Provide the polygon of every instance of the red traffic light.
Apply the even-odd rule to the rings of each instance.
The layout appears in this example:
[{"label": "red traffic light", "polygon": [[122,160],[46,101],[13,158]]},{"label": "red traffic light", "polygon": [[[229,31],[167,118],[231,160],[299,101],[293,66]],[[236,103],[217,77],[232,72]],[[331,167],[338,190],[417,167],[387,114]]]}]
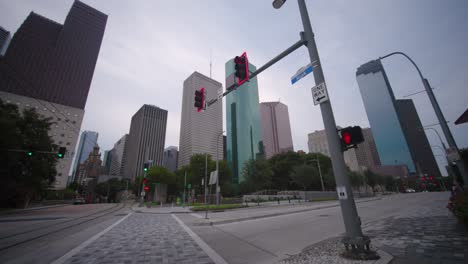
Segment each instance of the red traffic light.
[{"label": "red traffic light", "polygon": [[237,77],[237,85],[239,86],[243,84],[245,82],[249,80],[249,65],[247,55],[245,51],[241,56],[237,56],[234,58],[235,68],[235,77]]},{"label": "red traffic light", "polygon": [[430,176],[430,180],[433,180],[434,179],[433,176]]},{"label": "red traffic light", "polygon": [[144,191],[148,191],[149,189],[148,185],[147,187],[146,185],[144,188]]},{"label": "red traffic light", "polygon": [[422,177],[422,181],[425,181],[426,179],[426,177]]},{"label": "red traffic light", "polygon": [[363,142],[364,140],[361,127],[357,126],[352,126],[354,127],[347,127],[340,130],[339,131],[340,133],[343,150],[346,150],[350,148],[356,147],[356,145]]},{"label": "red traffic light", "polygon": [[146,180],[147,182],[146,178],[143,178],[142,183],[145,184],[146,184]]},{"label": "red traffic light", "polygon": [[350,145],[351,143],[351,139],[352,139],[351,135],[349,131],[345,131],[342,133],[342,137],[343,141],[346,145]]},{"label": "red traffic light", "polygon": [[199,112],[203,110],[204,109],[205,99],[205,88],[203,87],[198,90],[195,91],[195,101],[194,105],[197,109],[197,112]]}]

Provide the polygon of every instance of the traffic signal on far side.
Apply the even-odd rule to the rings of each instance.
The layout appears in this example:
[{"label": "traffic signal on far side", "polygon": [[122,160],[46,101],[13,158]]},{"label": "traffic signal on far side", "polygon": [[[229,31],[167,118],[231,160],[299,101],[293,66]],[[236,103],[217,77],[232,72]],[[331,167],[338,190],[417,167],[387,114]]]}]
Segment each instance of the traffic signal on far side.
[{"label": "traffic signal on far side", "polygon": [[249,80],[249,69],[248,60],[246,52],[244,52],[241,56],[237,56],[234,58],[235,68],[235,76],[237,79],[237,85],[239,86],[243,84],[245,82]]},{"label": "traffic signal on far side", "polygon": [[204,110],[205,98],[205,87],[204,89],[203,87],[198,90],[195,91],[195,101],[194,105],[197,109],[197,112]]},{"label": "traffic signal on far side", "polygon": [[[146,161],[144,164],[144,169],[143,167],[144,172],[147,172],[149,168],[149,165]],[[144,179],[145,181],[147,180],[145,179]]]},{"label": "traffic signal on far side", "polygon": [[60,147],[58,152],[57,155],[58,158],[63,159],[65,155],[66,151],[66,148],[64,147]]},{"label": "traffic signal on far side", "polygon": [[149,191],[149,186],[144,186],[144,191]]},{"label": "traffic signal on far side", "polygon": [[347,127],[340,130],[339,129],[339,134],[341,138],[342,147],[343,151],[344,151],[350,148],[354,148],[357,147],[357,144],[362,143],[364,140],[361,127],[359,126],[354,126],[352,127]]}]

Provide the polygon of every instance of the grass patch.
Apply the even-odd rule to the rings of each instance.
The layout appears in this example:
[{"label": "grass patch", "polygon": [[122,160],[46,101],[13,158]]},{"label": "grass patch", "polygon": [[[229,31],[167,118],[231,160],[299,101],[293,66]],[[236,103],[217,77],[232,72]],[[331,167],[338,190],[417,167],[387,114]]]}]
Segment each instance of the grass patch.
[{"label": "grass patch", "polygon": [[321,198],[317,198],[310,200],[313,202],[329,201],[339,200],[337,198],[333,197],[323,197]]},{"label": "grass patch", "polygon": [[[247,207],[245,205],[241,204],[223,204],[221,205],[210,205],[208,206],[208,210],[227,210],[231,209]],[[203,211],[207,209],[205,205],[197,205],[199,206],[194,206],[190,209],[193,211]]]}]

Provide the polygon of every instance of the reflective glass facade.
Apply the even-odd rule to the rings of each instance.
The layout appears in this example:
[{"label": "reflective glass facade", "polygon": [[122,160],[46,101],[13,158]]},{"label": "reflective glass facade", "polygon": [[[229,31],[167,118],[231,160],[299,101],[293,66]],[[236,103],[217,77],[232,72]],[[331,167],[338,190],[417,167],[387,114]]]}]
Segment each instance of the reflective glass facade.
[{"label": "reflective glass facade", "polygon": [[[226,115],[227,137],[226,147],[227,151],[227,159],[233,174],[233,183],[239,183],[243,181],[242,172],[245,162],[251,159],[256,159],[259,154],[263,154],[262,137],[259,110],[259,99],[257,77],[239,87],[236,91],[232,92],[226,96]],[[225,63],[226,76],[228,80],[234,72],[234,62],[231,60]],[[255,65],[249,64],[251,72],[256,70]]]},{"label": "reflective glass facade", "polygon": [[395,98],[385,72],[380,61],[371,61],[358,68],[356,75],[361,94],[375,141],[377,149],[382,165],[406,165],[411,173],[416,172],[414,162],[397,113]]}]

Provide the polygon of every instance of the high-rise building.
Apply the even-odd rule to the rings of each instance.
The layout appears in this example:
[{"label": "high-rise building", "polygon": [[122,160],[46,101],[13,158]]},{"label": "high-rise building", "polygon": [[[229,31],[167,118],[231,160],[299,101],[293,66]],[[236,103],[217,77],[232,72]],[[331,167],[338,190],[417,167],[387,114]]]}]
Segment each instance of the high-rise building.
[{"label": "high-rise building", "polygon": [[35,13],[32,11],[14,35],[2,62],[0,62],[0,90],[7,92],[43,100],[49,102],[84,109],[106,25],[107,15],[79,1],[74,1],[63,25]]},{"label": "high-rise building", "polygon": [[129,134],[126,134],[118,140],[114,145],[114,146],[111,151],[111,155],[112,157],[111,159],[110,172],[109,174],[113,176],[124,176],[125,174],[125,165],[127,157],[127,151]]},{"label": "high-rise building", "polygon": [[370,169],[378,167],[381,165],[374,139],[370,128],[362,128],[363,137],[365,141],[357,145],[357,148],[354,148],[360,171],[367,169]]},{"label": "high-rise building", "polygon": [[5,30],[4,28],[0,26],[0,56],[3,56],[5,53],[11,39],[11,35],[9,31]]},{"label": "high-rise building", "polygon": [[[255,77],[236,89],[236,91],[229,93],[226,97],[226,115],[227,137],[227,160],[232,172],[233,183],[239,183],[243,181],[242,172],[244,165],[247,161],[264,155],[262,139],[262,134],[260,120],[258,87],[257,78]],[[226,76],[226,84],[232,83],[234,72],[234,61],[230,60],[225,64]],[[249,69],[254,72],[257,68],[249,63]]]},{"label": "high-rise building", "polygon": [[276,154],[289,151],[294,151],[293,146],[290,123],[289,118],[288,107],[284,104],[280,102],[264,102],[260,104],[260,116],[262,131],[262,139],[266,158],[270,158]]},{"label": "high-rise building", "polygon": [[130,128],[127,151],[127,156],[125,166],[125,170],[126,172],[124,176],[133,180],[138,176],[142,175],[144,162],[152,160],[152,166],[162,166],[167,122],[168,111],[155,106],[145,104],[136,112],[132,118]]},{"label": "high-rise building", "polygon": [[72,174],[71,172],[72,177],[71,182],[75,180],[77,172],[78,169],[80,164],[84,163],[84,162],[89,156],[92,151],[97,144],[98,137],[98,133],[93,131],[83,131],[81,134],[79,143],[77,147],[76,153],[73,166],[72,169]]},{"label": "high-rise building", "polygon": [[111,163],[112,159],[112,150],[106,150],[105,152],[104,150],[103,165],[103,169],[102,173],[109,176]]},{"label": "high-rise building", "polygon": [[430,174],[440,176],[440,171],[436,166],[436,162],[413,103],[411,100],[396,100],[385,71],[379,59],[362,65],[357,69],[356,76],[375,141],[382,166],[407,165],[409,174]]},{"label": "high-rise building", "polygon": [[[0,61],[0,96],[5,102],[16,104],[20,110],[27,108],[35,108],[37,112],[45,117],[50,117],[55,123],[51,129],[49,134],[57,145],[67,148],[67,154],[64,159],[60,159],[56,166],[57,172],[52,189],[62,189],[66,187],[68,176],[72,162],[73,154],[79,134],[84,113],[84,109],[93,75],[105,28],[107,19],[106,15],[79,1],[75,1],[72,6],[63,25],[35,13],[31,12],[12,38],[4,55]],[[77,171],[75,166],[72,171]]]},{"label": "high-rise building", "polygon": [[[325,130],[319,130],[308,134],[308,147],[310,153],[320,153],[325,155],[330,156],[329,144],[327,139]],[[344,152],[344,159],[347,166],[353,171],[359,171],[359,165],[355,151],[355,149],[350,149]],[[340,127],[337,128],[340,129]]]},{"label": "high-rise building", "polygon": [[173,172],[177,169],[178,155],[178,148],[174,146],[170,146],[164,149],[163,163],[163,166],[171,172]]},{"label": "high-rise building", "polygon": [[183,89],[180,135],[178,167],[180,168],[185,165],[189,164],[191,156],[198,153],[203,154],[207,153],[215,160],[217,153],[219,159],[222,159],[223,149],[222,138],[217,136],[223,131],[222,108],[222,102],[221,100],[207,108],[204,112],[198,112],[194,106],[194,97],[195,91],[201,88],[205,88],[206,96],[207,99],[216,98],[218,90],[222,89],[222,84],[197,72],[193,72],[184,82]]},{"label": "high-rise building", "polygon": [[416,169],[421,176],[425,174],[435,176],[440,178],[441,174],[429,142],[426,136],[421,122],[412,99],[400,99],[395,101],[396,105],[396,109],[400,120],[401,125],[409,146],[412,157],[415,163]]},{"label": "high-rise building", "polygon": [[101,164],[102,166],[101,154],[99,151],[99,146],[95,145],[97,146],[94,146],[91,152],[84,162],[80,164],[79,168],[77,171],[76,183],[82,184],[87,180],[85,179],[91,178],[95,179],[96,178],[102,173],[102,169]]}]

